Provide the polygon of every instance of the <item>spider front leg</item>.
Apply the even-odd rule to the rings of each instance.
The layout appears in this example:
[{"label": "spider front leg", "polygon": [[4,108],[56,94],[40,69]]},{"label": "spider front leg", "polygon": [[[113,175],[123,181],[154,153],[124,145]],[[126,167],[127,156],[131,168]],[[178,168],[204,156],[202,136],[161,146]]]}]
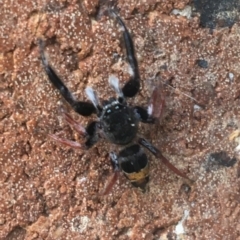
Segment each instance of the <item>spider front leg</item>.
[{"label": "spider front leg", "polygon": [[59,91],[64,98],[72,107],[75,111],[81,115],[86,116],[88,116],[92,114],[92,113],[96,113],[96,108],[92,103],[81,101],[77,101],[69,90],[55,72],[49,64],[45,56],[44,51],[44,45],[42,40],[40,38],[39,43],[40,51],[42,63],[45,71],[48,76],[48,77],[51,82]]},{"label": "spider front leg", "polygon": [[122,19],[118,16],[116,12],[112,10],[109,10],[111,15],[114,16],[122,28],[123,30],[123,35],[126,49],[128,61],[130,65],[131,69],[132,75],[131,79],[126,83],[122,89],[123,95],[126,97],[131,97],[135,96],[138,92],[140,88],[140,78],[137,60],[136,61],[134,47],[132,39],[129,32]]}]

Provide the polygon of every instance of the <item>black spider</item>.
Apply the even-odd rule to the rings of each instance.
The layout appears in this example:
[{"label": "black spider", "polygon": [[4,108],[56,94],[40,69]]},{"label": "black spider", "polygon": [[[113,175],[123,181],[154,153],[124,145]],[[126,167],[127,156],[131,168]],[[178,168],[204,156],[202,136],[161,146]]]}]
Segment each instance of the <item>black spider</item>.
[{"label": "black spider", "polygon": [[44,54],[44,50],[43,41],[39,41],[42,62],[49,79],[55,87],[59,90],[61,94],[77,113],[84,116],[89,116],[96,113],[98,120],[91,122],[85,129],[68,115],[65,112],[65,117],[68,123],[72,125],[79,133],[85,135],[86,139],[84,147],[79,143],[64,139],[54,135],[49,135],[54,139],[69,146],[89,149],[101,138],[105,138],[111,143],[119,145],[126,146],[118,155],[111,151],[110,157],[114,170],[114,174],[112,179],[104,191],[104,194],[109,192],[117,178],[118,173],[121,169],[133,185],[144,189],[149,177],[149,166],[147,157],[141,146],[145,147],[157,157],[161,159],[170,169],[180,176],[186,178],[186,176],[177,169],[162,155],[160,151],[145,139],[137,136],[138,126],[139,121],[146,123],[154,123],[156,114],[153,112],[161,111],[164,104],[164,98],[159,98],[157,90],[153,92],[152,101],[147,110],[139,106],[132,107],[127,105],[126,98],[134,97],[138,93],[140,86],[140,78],[137,61],[135,57],[133,42],[128,30],[120,17],[115,12],[111,10],[110,15],[114,17],[123,29],[123,34],[128,60],[132,70],[132,78],[120,89],[119,80],[114,76],[109,76],[109,83],[117,94],[117,98],[111,98],[106,101],[100,102],[95,91],[91,87],[87,87],[85,91],[87,96],[91,102],[77,101],[49,64]]}]

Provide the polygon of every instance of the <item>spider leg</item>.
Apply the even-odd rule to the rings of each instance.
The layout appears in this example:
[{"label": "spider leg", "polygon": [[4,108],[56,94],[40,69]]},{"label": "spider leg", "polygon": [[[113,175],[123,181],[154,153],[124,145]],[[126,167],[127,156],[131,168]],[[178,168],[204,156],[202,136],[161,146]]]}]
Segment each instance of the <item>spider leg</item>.
[{"label": "spider leg", "polygon": [[87,87],[85,90],[85,92],[88,98],[90,99],[96,110],[97,115],[100,116],[101,114],[102,108],[96,92],[94,91],[92,87]]},{"label": "spider leg", "polygon": [[99,138],[98,131],[97,133],[98,125],[99,123],[96,121],[94,121],[90,123],[89,124],[86,129],[87,134],[87,138],[88,138],[86,142],[85,141],[85,146],[88,148],[90,148],[95,144],[98,142]]},{"label": "spider leg", "polygon": [[161,86],[157,86],[159,87],[155,87],[150,100],[150,103],[147,110],[139,106],[134,107],[135,110],[138,116],[140,121],[146,123],[155,123],[156,120],[161,118],[165,105],[165,98],[162,92],[162,90]]},{"label": "spider leg", "polygon": [[119,164],[119,160],[115,152],[111,152],[110,155],[111,162],[114,170],[115,172],[120,171]]},{"label": "spider leg", "polygon": [[172,171],[179,176],[184,178],[191,182],[192,182],[186,175],[179,170],[166,159],[159,150],[155,147],[149,142],[143,138],[139,138],[138,140],[139,144],[146,148],[147,149],[154,155],[158,158],[160,158],[165,165]]},{"label": "spider leg", "polygon": [[122,90],[119,85],[119,79],[114,75],[110,75],[108,81],[110,85],[114,90],[117,94],[119,103],[120,102],[123,102],[124,100],[124,96]]},{"label": "spider leg", "polygon": [[117,155],[113,152],[111,152],[110,155],[111,162],[113,167],[114,171],[110,179],[104,188],[104,189],[100,194],[100,195],[104,195],[109,194],[109,193],[112,189],[118,178],[120,171],[119,166],[118,159]]},{"label": "spider leg", "polygon": [[67,140],[69,139],[62,138],[54,134],[49,134],[50,137],[55,141],[65,145],[69,147],[80,149],[84,149],[84,146],[81,144],[75,141]]},{"label": "spider leg", "polygon": [[157,119],[161,119],[161,117],[163,114],[165,106],[165,98],[164,94],[162,90],[162,84],[160,84],[160,85],[154,88],[150,101],[150,103],[148,107],[148,114],[152,116],[153,118]]},{"label": "spider leg", "polygon": [[65,112],[65,116],[68,122],[82,135],[87,138],[86,142],[83,144],[81,144],[78,142],[66,139],[67,138],[62,138],[54,134],[49,134],[50,137],[54,140],[60,143],[73,148],[76,148],[85,150],[90,148],[95,144],[98,142],[99,138],[97,131],[98,126],[98,122],[94,121],[90,123],[89,124],[86,129],[79,124],[74,120],[67,114]]},{"label": "spider leg", "polygon": [[88,116],[92,114],[92,113],[96,113],[96,109],[92,103],[81,101],[77,101],[69,90],[66,86],[58,76],[49,64],[47,59],[44,53],[44,45],[42,40],[40,38],[39,43],[40,51],[42,63],[46,73],[47,74],[49,79],[53,85],[57,88],[66,101],[70,104],[75,111],[81,115],[86,116]]},{"label": "spider leg", "polygon": [[64,112],[63,113],[64,119],[65,119],[67,123],[71,126],[81,135],[86,136],[87,134],[86,129],[79,123],[72,118],[68,113]]},{"label": "spider leg", "polygon": [[126,49],[128,61],[130,65],[131,69],[132,75],[131,79],[126,83],[122,89],[122,91],[125,97],[132,97],[136,95],[140,88],[140,78],[137,60],[136,60],[133,42],[129,32],[122,19],[118,16],[116,12],[111,9],[112,10],[109,10],[111,15],[114,16],[122,28],[123,30],[123,35]]},{"label": "spider leg", "polygon": [[119,176],[119,171],[115,171],[111,176],[110,180],[108,180],[108,182],[104,188],[103,191],[101,191],[100,195],[106,195],[110,193]]},{"label": "spider leg", "polygon": [[147,110],[139,106],[135,106],[134,109],[137,114],[137,116],[141,122],[146,123],[153,123],[155,122],[155,118],[154,118],[149,114]]}]

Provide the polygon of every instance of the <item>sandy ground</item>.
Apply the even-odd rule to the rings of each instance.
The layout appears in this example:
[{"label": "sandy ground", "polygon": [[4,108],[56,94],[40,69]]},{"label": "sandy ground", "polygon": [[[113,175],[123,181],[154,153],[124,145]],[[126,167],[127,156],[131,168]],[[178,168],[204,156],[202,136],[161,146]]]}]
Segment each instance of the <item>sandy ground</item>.
[{"label": "sandy ground", "polygon": [[115,1],[115,7],[131,32],[134,42],[141,75],[141,91],[134,99],[130,99],[129,103],[147,107],[154,86],[162,83],[166,97],[166,107],[162,121],[155,125],[140,124],[139,133],[159,148],[169,161],[195,181],[192,186],[188,186],[183,179],[177,176],[163,165],[160,160],[148,154],[150,165],[150,181],[145,194],[135,187],[121,174],[111,193],[105,196],[98,196],[113,173],[108,153],[117,147],[103,140],[88,151],[72,149],[59,144],[51,140],[48,135],[53,133],[80,142],[84,141],[63,119],[60,109],[64,109],[85,126],[95,117],[86,118],[76,114],[61,97],[50,83],[40,62],[37,41],[39,37],[46,41],[46,53],[51,64],[78,99],[86,100],[84,90],[87,85],[93,86],[98,92],[101,99],[107,99],[115,94],[108,85],[108,76],[114,74],[119,78],[122,85],[129,79],[128,66],[120,29],[116,22],[105,13],[107,1],[97,1],[43,0],[39,1],[21,0],[14,1],[2,0],[0,12],[0,192],[0,239],[42,239],[127,240],[190,239],[233,240],[240,239],[240,165],[239,161],[240,145],[240,45],[240,27],[235,10],[227,9],[227,16],[232,16],[230,25],[224,24],[224,16],[215,11],[210,19],[214,24],[204,24],[203,14],[197,10],[199,6],[186,0],[160,1]]}]

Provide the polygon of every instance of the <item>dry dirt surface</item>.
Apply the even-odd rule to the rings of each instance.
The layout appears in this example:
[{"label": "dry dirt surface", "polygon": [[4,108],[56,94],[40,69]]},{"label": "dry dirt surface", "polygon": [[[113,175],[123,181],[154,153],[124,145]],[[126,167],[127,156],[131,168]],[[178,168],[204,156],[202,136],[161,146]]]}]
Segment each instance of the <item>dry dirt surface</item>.
[{"label": "dry dirt surface", "polygon": [[[202,10],[206,4],[202,1],[175,0],[143,1],[132,0],[126,1],[121,0],[111,3],[122,18],[130,31],[134,41],[141,77],[141,91],[134,99],[130,99],[129,103],[147,107],[153,88],[161,82],[166,96],[166,108],[162,120],[155,125],[141,124],[139,132],[160,149],[170,162],[194,180],[193,185],[189,186],[153,156],[147,153],[150,161],[150,180],[147,191],[143,192],[136,188],[121,174],[111,192],[105,196],[99,195],[111,176],[112,168],[108,153],[117,147],[109,143],[101,141],[88,151],[72,149],[52,141],[48,134],[58,134],[69,139],[82,142],[82,138],[64,121],[61,110],[65,109],[76,120],[86,126],[95,116],[86,118],[76,114],[62,98],[58,92],[50,83],[41,64],[37,39],[41,38],[45,41],[48,60],[77,98],[86,101],[84,90],[87,85],[95,87],[101,99],[107,99],[115,94],[108,85],[108,76],[114,74],[119,78],[122,85],[130,78],[121,31],[116,22],[106,12],[108,1],[99,0],[41,0],[37,1],[23,0],[2,0],[0,10],[0,200],[0,239],[25,239],[128,240],[188,239],[235,240],[240,239],[240,73],[240,27],[236,5],[230,26],[223,24],[224,18],[217,10],[210,17],[214,24],[203,23],[204,19]],[[223,13],[231,17],[231,8]]]}]

